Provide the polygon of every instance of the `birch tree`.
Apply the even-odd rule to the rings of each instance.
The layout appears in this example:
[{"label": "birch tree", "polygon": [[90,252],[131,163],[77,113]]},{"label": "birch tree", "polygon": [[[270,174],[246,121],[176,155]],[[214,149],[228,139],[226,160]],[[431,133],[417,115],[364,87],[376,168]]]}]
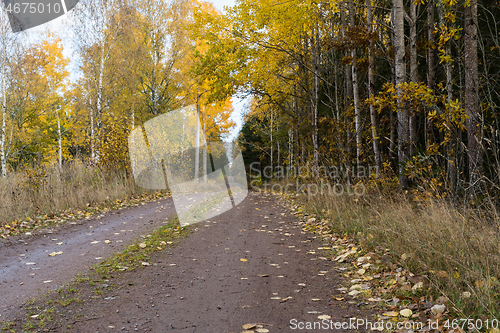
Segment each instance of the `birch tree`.
[{"label": "birch tree", "polygon": [[397,113],[398,117],[398,150],[399,172],[399,180],[402,187],[408,187],[408,181],[405,172],[404,163],[409,159],[409,113],[402,100],[402,95],[401,86],[406,80],[405,44],[404,21],[404,7],[403,0],[393,0],[394,25],[395,73],[395,81],[398,98],[398,109]]},{"label": "birch tree", "polygon": [[113,51],[119,41],[120,34],[123,28],[122,25],[112,24],[114,18],[122,7],[123,3],[119,0],[81,0],[79,4],[70,14],[75,23],[72,27],[75,38],[75,44],[79,53],[82,57],[87,66],[88,94],[88,100],[90,104],[90,118],[91,136],[90,140],[91,154],[91,160],[96,163],[99,159],[98,144],[100,140],[100,133],[102,122],[102,115],[104,111],[109,104],[109,99],[105,97],[106,93],[105,89],[107,85],[105,80],[110,78],[105,76],[107,66]]}]

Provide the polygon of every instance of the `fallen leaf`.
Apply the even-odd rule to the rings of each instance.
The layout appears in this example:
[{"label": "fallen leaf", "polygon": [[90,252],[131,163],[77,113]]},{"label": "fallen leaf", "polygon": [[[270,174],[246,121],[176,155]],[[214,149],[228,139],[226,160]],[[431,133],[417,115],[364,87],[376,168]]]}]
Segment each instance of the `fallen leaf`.
[{"label": "fallen leaf", "polygon": [[144,243],[140,243],[139,246],[141,248],[145,248],[146,246],[146,244]]},{"label": "fallen leaf", "polygon": [[431,310],[432,314],[436,315],[444,312],[447,306],[443,305],[435,304],[437,305],[432,306]]},{"label": "fallen leaf", "polygon": [[319,301],[322,299],[313,298],[315,299],[311,299],[311,301]]},{"label": "fallen leaf", "polygon": [[56,245],[62,245],[64,243],[62,242],[58,242],[60,243],[56,243]]},{"label": "fallen leaf", "polygon": [[368,301],[373,302],[381,302],[382,300],[383,299],[376,297],[378,298],[368,298]]},{"label": "fallen leaf", "polygon": [[48,255],[52,257],[58,255],[63,254],[63,252],[61,251],[57,252],[53,252]]},{"label": "fallen leaf", "polygon": [[256,327],[256,325],[254,324],[249,324],[251,323],[242,325],[242,328],[246,330],[250,330]]},{"label": "fallen leaf", "polygon": [[391,312],[387,312],[383,313],[383,316],[392,317],[397,317],[399,315],[398,312],[394,311],[389,311]]},{"label": "fallen leaf", "polygon": [[262,328],[258,328],[257,330],[256,328],[256,332],[261,333],[268,333],[269,331],[268,329]]},{"label": "fallen leaf", "polygon": [[322,315],[318,316],[318,319],[322,320],[326,320],[331,318],[331,316],[327,315]]},{"label": "fallen leaf", "polygon": [[43,283],[50,283],[53,281],[51,280],[45,280],[47,281],[43,281]]},{"label": "fallen leaf", "polygon": [[408,309],[404,309],[400,311],[400,315],[407,318],[411,316],[413,314],[412,310]]},{"label": "fallen leaf", "polygon": [[275,297],[271,297],[272,301],[273,300],[281,299],[281,297],[277,296]]},{"label": "fallen leaf", "polygon": [[142,262],[141,264],[144,266],[149,266],[151,265],[147,262]]},{"label": "fallen leaf", "polygon": [[249,260],[242,258],[239,260],[242,262],[246,262]]},{"label": "fallen leaf", "polygon": [[415,291],[419,290],[423,288],[423,282],[417,282],[412,288],[413,291]]},{"label": "fallen leaf", "polygon": [[108,240],[103,241],[107,244],[112,243],[110,242],[112,241]]},{"label": "fallen leaf", "polygon": [[100,242],[101,241],[92,241],[91,244],[96,244]]}]

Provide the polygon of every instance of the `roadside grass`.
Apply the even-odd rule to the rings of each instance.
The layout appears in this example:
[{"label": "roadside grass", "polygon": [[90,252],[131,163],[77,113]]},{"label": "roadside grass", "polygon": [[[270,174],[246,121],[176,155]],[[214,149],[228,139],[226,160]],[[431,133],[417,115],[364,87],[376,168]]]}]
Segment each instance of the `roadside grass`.
[{"label": "roadside grass", "polygon": [[86,274],[79,274],[70,282],[55,291],[26,301],[24,308],[27,314],[19,323],[6,321],[0,329],[7,332],[21,331],[26,332],[35,332],[43,328],[52,329],[61,325],[61,329],[67,329],[71,332],[71,327],[62,327],[65,323],[77,321],[80,315],[75,307],[70,311],[65,311],[69,307],[77,304],[79,308],[89,298],[102,297],[116,288],[111,279],[120,279],[120,272],[144,269],[153,264],[148,261],[154,253],[161,251],[173,246],[178,239],[186,236],[190,231],[191,227],[181,227],[177,219],[166,221],[164,225],[147,235],[141,237],[121,253],[117,253],[100,263],[95,265]]},{"label": "roadside grass", "polygon": [[305,211],[325,222],[332,232],[352,236],[368,252],[380,247],[390,249],[391,256],[404,268],[417,275],[425,277],[432,293],[447,297],[452,305],[450,311],[458,318],[478,318],[484,320],[500,319],[500,235],[498,222],[487,218],[471,210],[460,210],[443,201],[430,200],[418,201],[402,192],[394,192],[390,195],[373,192],[362,196],[352,195],[331,195],[326,192],[312,196],[300,195],[295,198]]},{"label": "roadside grass", "polygon": [[60,170],[56,167],[51,167],[26,170],[8,174],[7,178],[0,178],[0,237],[4,238],[61,223],[88,218],[94,214],[126,206],[137,205],[143,202],[169,196],[168,191],[161,192],[141,189],[134,185],[134,180],[124,172],[105,172],[97,167],[87,165],[79,161],[73,161]]}]

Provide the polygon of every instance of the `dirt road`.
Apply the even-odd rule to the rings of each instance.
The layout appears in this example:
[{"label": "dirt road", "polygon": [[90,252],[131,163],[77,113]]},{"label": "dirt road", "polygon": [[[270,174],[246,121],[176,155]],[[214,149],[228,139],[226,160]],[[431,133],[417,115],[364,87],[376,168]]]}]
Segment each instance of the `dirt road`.
[{"label": "dirt road", "polygon": [[[64,312],[55,314],[54,322],[45,326],[47,330],[59,332],[196,332],[201,333],[242,332],[244,324],[259,324],[250,331],[275,332],[320,332],[365,331],[361,328],[350,330],[336,329],[332,326],[325,330],[326,325],[349,322],[349,318],[368,318],[370,313],[360,307],[363,303],[336,301],[333,295],[340,296],[340,270],[328,259],[320,248],[326,245],[314,236],[301,230],[296,217],[273,197],[250,192],[248,197],[237,207],[208,221],[196,225],[193,232],[173,247],[156,253],[149,261],[152,265],[130,272],[123,272],[108,282],[114,286],[112,291],[96,296],[91,285],[83,289],[83,303],[77,303],[67,306]],[[163,219],[171,212],[170,208],[158,211],[161,206],[170,207],[168,202],[160,202],[129,210],[113,218],[121,219],[120,223],[127,222],[126,227],[118,223],[113,231],[110,225],[101,220],[111,234],[122,228],[139,229],[131,224],[142,215],[147,220]],[[95,256],[107,256],[104,252],[86,253],[81,257],[81,249],[74,253],[74,261],[84,257],[92,257],[88,264],[93,262]],[[89,241],[97,236],[87,235],[88,227],[81,229],[81,237]],[[307,329],[307,324],[321,321],[323,329]],[[85,263],[71,269],[65,276],[84,268]],[[64,240],[63,235],[53,233],[50,237]],[[327,314],[331,318],[323,323],[319,317]],[[19,300],[9,296],[9,305]],[[60,284],[64,278],[52,283]],[[56,279],[55,275],[43,277]],[[103,245],[100,252],[107,248]],[[15,285],[8,282],[3,285]],[[16,285],[20,277],[16,277]]]},{"label": "dirt road", "polygon": [[79,221],[57,228],[40,231],[29,236],[25,235],[0,243],[0,320],[7,320],[11,319],[21,303],[27,299],[54,289],[71,280],[76,274],[84,271],[105,258],[131,244],[133,240],[157,228],[164,223],[166,219],[175,215],[175,210],[171,199],[163,199],[140,206],[116,210],[87,220]]}]

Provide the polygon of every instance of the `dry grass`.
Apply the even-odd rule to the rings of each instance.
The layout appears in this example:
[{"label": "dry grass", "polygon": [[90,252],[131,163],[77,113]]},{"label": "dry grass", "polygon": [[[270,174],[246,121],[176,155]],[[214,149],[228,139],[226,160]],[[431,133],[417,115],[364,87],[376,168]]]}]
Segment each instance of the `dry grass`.
[{"label": "dry grass", "polygon": [[491,319],[500,317],[500,245],[499,225],[490,218],[480,217],[471,210],[460,211],[445,203],[436,201],[421,203],[417,203],[401,194],[383,195],[379,194],[352,196],[317,195],[310,198],[302,197],[305,207],[317,215],[330,221],[332,228],[338,232],[345,232],[355,236],[367,247],[383,246],[392,250],[401,263],[416,274],[426,275],[434,290],[447,296],[454,305],[456,315],[469,315]]},{"label": "dry grass", "polygon": [[134,181],[123,172],[110,173],[106,174],[98,168],[76,161],[66,165],[61,171],[56,167],[28,169],[21,172],[8,174],[7,178],[0,178],[0,225],[15,220],[20,220],[38,214],[47,214],[56,213],[69,208],[78,209],[108,200],[113,200],[130,196],[136,192]]}]

